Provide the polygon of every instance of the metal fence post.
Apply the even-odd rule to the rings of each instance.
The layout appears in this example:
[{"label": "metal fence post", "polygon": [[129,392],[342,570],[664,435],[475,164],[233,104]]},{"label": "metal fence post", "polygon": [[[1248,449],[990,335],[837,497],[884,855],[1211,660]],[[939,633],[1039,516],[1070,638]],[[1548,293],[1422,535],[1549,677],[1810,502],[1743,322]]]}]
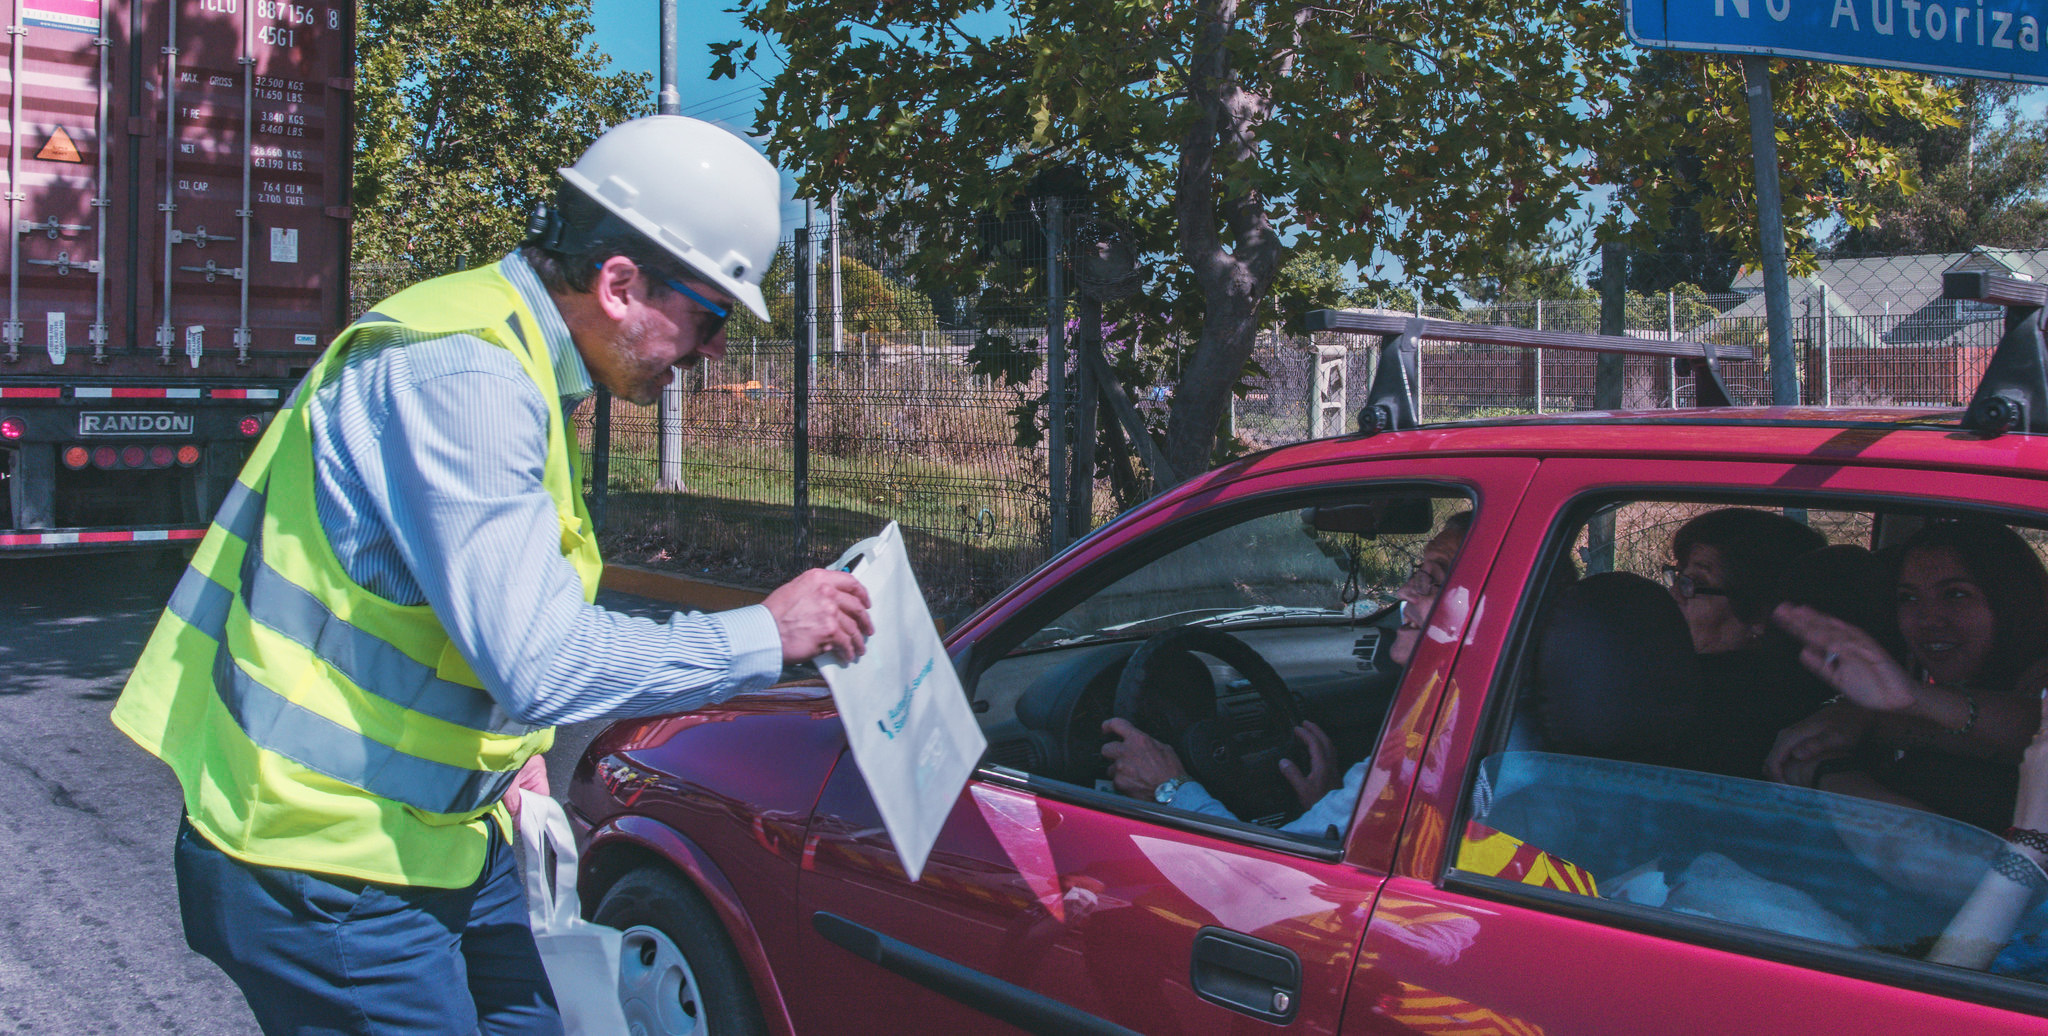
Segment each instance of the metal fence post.
[{"label": "metal fence post", "polygon": [[598,387],[594,396],[593,433],[591,473],[592,485],[588,506],[594,528],[602,532],[606,526],[611,438],[611,396],[608,390]]},{"label": "metal fence post", "polygon": [[1831,306],[1829,286],[1822,282],[1819,286],[1820,306],[1819,331],[1819,370],[1816,376],[1820,383],[1819,401],[1822,406],[1832,406]]},{"label": "metal fence post", "polygon": [[1052,550],[1062,549],[1068,541],[1067,498],[1067,455],[1065,362],[1065,304],[1059,256],[1063,233],[1063,198],[1053,197],[1046,200],[1045,233],[1046,322],[1047,344],[1048,473]]},{"label": "metal fence post", "polygon": [[815,259],[811,250],[810,230],[807,226],[796,229],[794,243],[796,279],[794,311],[792,393],[792,498],[794,529],[793,556],[797,569],[809,568],[810,522],[808,493],[809,459],[808,443],[812,356],[815,346]]},{"label": "metal fence post", "polygon": [[[1534,396],[1534,412],[1539,414],[1544,413],[1545,404],[1544,400],[1545,388],[1543,372],[1543,350],[1539,348],[1531,350],[1533,369],[1532,381]],[[1540,331],[1544,329],[1544,313],[1543,300],[1539,299],[1534,302],[1534,329]]]},{"label": "metal fence post", "polygon": [[[1626,315],[1626,248],[1619,243],[1607,242],[1602,245],[1600,333],[1616,335],[1625,333]],[[1615,510],[1607,508],[1593,514],[1588,522],[1586,568],[1588,574],[1613,571],[1616,548]],[[1618,409],[1622,403],[1624,374],[1623,355],[1600,354],[1596,361],[1595,409]]]},{"label": "metal fence post", "polygon": [[[1676,390],[1678,378],[1675,366],[1671,363],[1667,362],[1663,364],[1667,398],[1667,407],[1676,409],[1677,404]],[[1667,290],[1667,341],[1676,341],[1678,337],[1675,296],[1675,290]]]}]

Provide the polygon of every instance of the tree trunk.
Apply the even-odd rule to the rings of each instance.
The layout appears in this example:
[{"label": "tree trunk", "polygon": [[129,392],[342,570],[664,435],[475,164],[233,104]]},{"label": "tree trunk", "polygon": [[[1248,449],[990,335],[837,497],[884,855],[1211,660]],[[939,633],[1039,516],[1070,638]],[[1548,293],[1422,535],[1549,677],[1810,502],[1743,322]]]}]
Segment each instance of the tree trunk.
[{"label": "tree trunk", "polygon": [[[1233,388],[1255,345],[1259,310],[1278,270],[1281,247],[1266,215],[1263,196],[1250,189],[1219,197],[1219,186],[1232,168],[1257,162],[1256,127],[1270,112],[1270,100],[1243,89],[1231,67],[1228,37],[1238,11],[1238,0],[1203,0],[1191,61],[1190,100],[1197,110],[1184,139],[1176,185],[1176,206],[1182,253],[1203,293],[1203,323],[1194,351],[1171,401],[1165,458],[1182,479],[1207,470]],[[1219,214],[1226,222],[1230,240],[1226,244]]]}]

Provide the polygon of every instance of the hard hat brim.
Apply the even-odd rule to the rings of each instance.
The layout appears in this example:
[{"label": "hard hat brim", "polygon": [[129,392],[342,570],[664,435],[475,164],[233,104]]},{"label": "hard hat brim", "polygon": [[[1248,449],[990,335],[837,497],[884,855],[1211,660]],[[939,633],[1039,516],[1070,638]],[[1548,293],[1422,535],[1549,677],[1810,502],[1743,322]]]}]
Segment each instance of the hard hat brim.
[{"label": "hard hat brim", "polygon": [[758,286],[725,274],[712,259],[631,208],[608,198],[600,186],[571,167],[562,167],[557,170],[562,178],[650,241],[658,245],[690,269],[692,273],[730,295],[763,321],[770,319],[764,296]]}]

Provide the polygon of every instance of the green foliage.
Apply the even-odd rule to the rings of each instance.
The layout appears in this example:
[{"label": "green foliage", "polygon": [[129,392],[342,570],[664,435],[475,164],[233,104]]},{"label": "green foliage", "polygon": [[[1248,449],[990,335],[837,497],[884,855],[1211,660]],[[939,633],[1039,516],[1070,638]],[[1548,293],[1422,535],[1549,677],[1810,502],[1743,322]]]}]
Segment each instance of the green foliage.
[{"label": "green foliage", "polygon": [[[1702,55],[1637,52],[1629,72],[1636,84],[1627,103],[1603,113],[1613,129],[1599,147],[1602,177],[1622,188],[1623,205],[1635,215],[1638,243],[1698,252],[1702,267],[1666,273],[1722,291],[1735,266],[1755,266],[1760,260],[1745,64],[1738,60]],[[1768,62],[1789,265],[1796,275],[1813,269],[1813,228],[1834,216],[1853,226],[1867,226],[1877,215],[1876,199],[1888,191],[1911,191],[1915,179],[1908,156],[1897,146],[1872,137],[1862,128],[1874,122],[1903,122],[1918,126],[1953,125],[1950,99],[1938,83],[1920,74],[1808,61],[1772,61]],[[1636,279],[1637,289],[1660,290],[1668,284]]]},{"label": "green foliage", "polygon": [[[910,287],[894,281],[862,261],[842,254],[840,279],[845,331],[852,334],[913,332],[935,328],[936,321],[930,300]],[[793,259],[789,248],[779,247],[762,282],[771,318],[767,330],[754,330],[759,325],[750,319],[735,324],[734,334],[763,334],[779,338],[795,337],[795,300],[787,291]],[[831,267],[829,259],[820,255],[814,275],[821,321],[830,320]],[[821,339],[830,332],[821,326]]]},{"label": "green foliage", "polygon": [[[1574,206],[1587,188],[1583,155],[1600,131],[1579,114],[1586,102],[1615,98],[1619,85],[1601,70],[1622,45],[1618,19],[1596,0],[1564,0],[1539,14],[1508,0],[1232,3],[1227,0],[1011,0],[878,5],[869,0],[739,0],[743,21],[780,51],[757,124],[770,133],[769,152],[787,167],[804,170],[803,190],[817,197],[837,190],[843,211],[863,235],[918,242],[910,273],[918,284],[951,276],[962,294],[979,291],[977,216],[1015,211],[1035,174],[1065,166],[1087,181],[1093,206],[1128,226],[1140,253],[1166,257],[1123,311],[1144,350],[1184,349],[1165,446],[1183,474],[1203,469],[1258,327],[1272,317],[1271,290],[1297,234],[1341,264],[1381,263],[1440,284],[1480,272],[1487,256],[1531,238]],[[753,46],[716,46],[718,75],[769,64]],[[984,35],[963,30],[958,17],[991,9],[1005,18],[977,18]]]},{"label": "green foliage", "polygon": [[[757,123],[782,166],[803,171],[802,190],[814,198],[838,193],[842,212],[863,237],[915,244],[904,275],[931,294],[987,299],[987,221],[1040,211],[1051,179],[1084,186],[1091,210],[1124,226],[1151,269],[1135,296],[1109,305],[1133,356],[1156,372],[1166,352],[1176,380],[1163,446],[1180,476],[1206,468],[1257,331],[1286,309],[1338,292],[1331,268],[1368,270],[1361,292],[1392,291],[1391,270],[1447,303],[1450,283],[1491,278],[1539,292],[1563,273],[1545,273],[1544,233],[1585,207],[1599,184],[1630,184],[1613,224],[1655,226],[1679,191],[1712,188],[1697,205],[1710,232],[1755,238],[1739,65],[1685,58],[1687,75],[1650,90],[1633,81],[1647,58],[1623,39],[1619,6],[1604,0],[1559,0],[1535,7],[1506,0],[1229,0],[736,0],[744,25],[768,44],[715,44],[714,76],[770,76]],[[1799,230],[1828,214],[1867,222],[1866,195],[1824,187],[1835,170],[1860,184],[1905,176],[1896,154],[1842,134],[1840,112],[1918,113],[1939,94],[1913,76],[1803,64],[1778,83],[1789,223]],[[1037,276],[1027,253],[1016,256],[1011,278],[1026,286]],[[1317,253],[1305,266],[1286,266],[1297,247]]]},{"label": "green foliage", "polygon": [[1489,270],[1477,277],[1460,281],[1459,288],[1478,303],[1597,299],[1598,292],[1589,287],[1577,271],[1586,256],[1586,248],[1574,249],[1574,232],[1568,228],[1559,228],[1547,232],[1532,245],[1511,245],[1501,253]]},{"label": "green foliage", "polygon": [[1867,226],[1846,228],[1833,244],[1842,252],[1953,253],[1981,246],[2012,248],[2048,248],[2048,119],[2026,117],[2018,106],[2019,85],[1978,79],[1946,81],[1955,121],[1931,126],[1905,119],[1874,121],[1870,135],[1903,151],[1917,175],[1918,190],[1904,184],[1876,192],[1877,217]]},{"label": "green foliage", "polygon": [[588,42],[590,0],[364,0],[358,5],[357,126],[354,171],[353,260],[363,264],[398,264],[415,276],[430,276],[493,261],[517,243],[529,210],[552,190],[557,168],[572,163],[591,139],[613,124],[647,112],[645,74],[603,75],[604,57]]}]

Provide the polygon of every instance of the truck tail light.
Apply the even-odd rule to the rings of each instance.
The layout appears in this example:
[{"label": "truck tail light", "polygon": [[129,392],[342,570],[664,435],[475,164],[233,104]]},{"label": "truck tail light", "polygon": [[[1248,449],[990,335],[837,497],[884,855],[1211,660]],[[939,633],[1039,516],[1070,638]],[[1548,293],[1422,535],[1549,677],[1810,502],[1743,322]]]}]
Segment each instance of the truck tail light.
[{"label": "truck tail light", "polygon": [[157,468],[168,467],[173,463],[175,456],[175,450],[167,445],[159,445],[149,448],[149,463],[151,467]]},{"label": "truck tail light", "polygon": [[113,446],[101,446],[93,449],[92,458],[93,465],[104,470],[114,469],[118,464],[118,452]]},{"label": "truck tail light", "polygon": [[245,437],[254,438],[262,432],[263,424],[261,418],[255,415],[250,415],[242,418],[239,423],[240,434]]},{"label": "truck tail light", "polygon": [[18,440],[26,434],[26,422],[20,418],[14,417],[9,417],[0,421],[0,438],[11,440]]},{"label": "truck tail light", "polygon": [[120,459],[123,467],[136,468],[143,466],[147,458],[147,451],[141,446],[135,444],[122,448]]},{"label": "truck tail light", "polygon": [[195,465],[200,460],[201,452],[199,446],[187,444],[179,447],[176,452],[176,460],[178,464],[189,467]]},{"label": "truck tail light", "polygon": [[73,470],[84,469],[91,461],[91,450],[81,445],[73,445],[66,448],[63,453],[63,461],[67,467]]}]

